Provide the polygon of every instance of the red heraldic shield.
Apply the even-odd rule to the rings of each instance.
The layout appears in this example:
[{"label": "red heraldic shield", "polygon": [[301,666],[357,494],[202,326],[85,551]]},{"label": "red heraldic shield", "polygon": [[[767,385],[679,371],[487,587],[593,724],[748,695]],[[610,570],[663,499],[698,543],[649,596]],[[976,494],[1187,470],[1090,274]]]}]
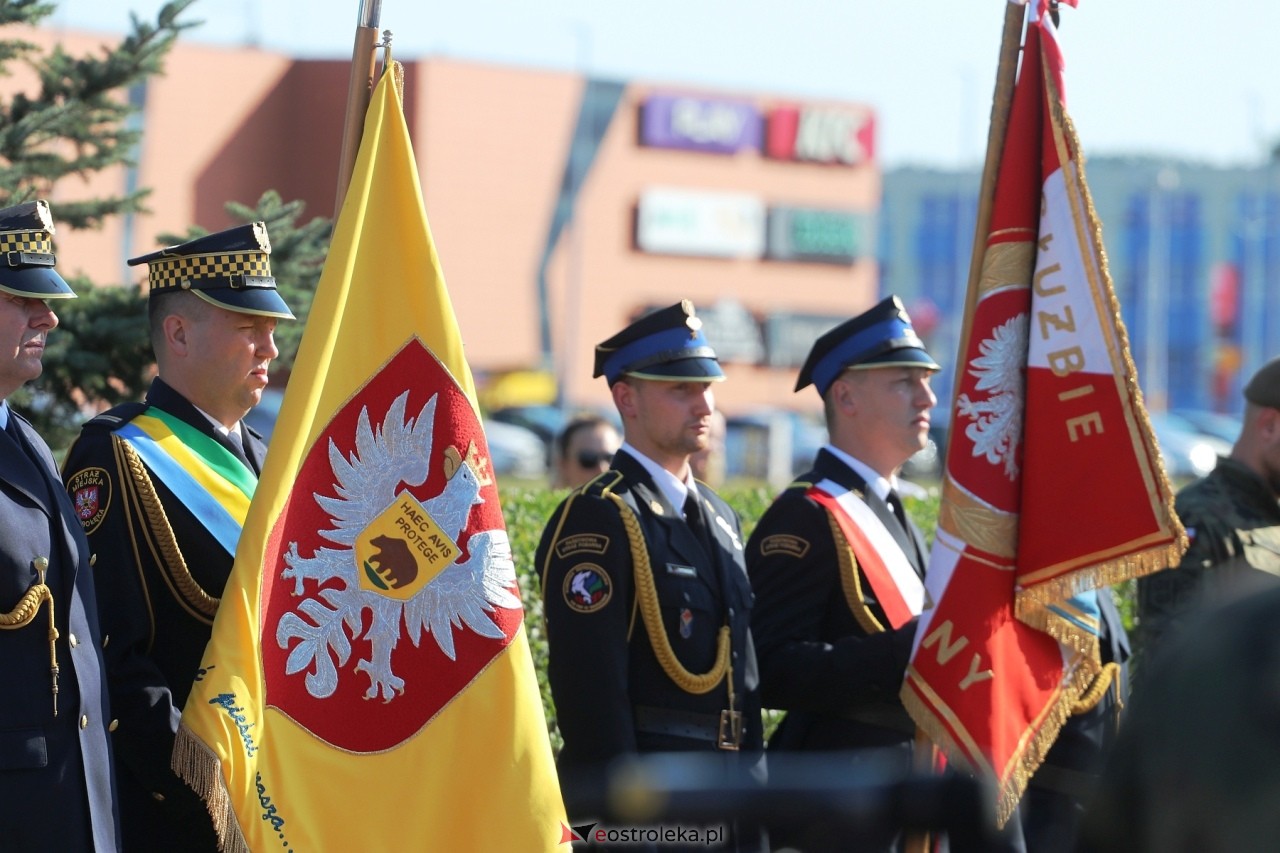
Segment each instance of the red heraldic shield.
[{"label": "red heraldic shield", "polygon": [[464,392],[431,353],[416,338],[408,343],[341,408],[309,451],[268,542],[263,566],[262,650],[267,701],[318,738],[338,748],[359,753],[392,749],[417,733],[458,694],[510,643],[524,617],[514,590],[510,553],[483,430]]}]

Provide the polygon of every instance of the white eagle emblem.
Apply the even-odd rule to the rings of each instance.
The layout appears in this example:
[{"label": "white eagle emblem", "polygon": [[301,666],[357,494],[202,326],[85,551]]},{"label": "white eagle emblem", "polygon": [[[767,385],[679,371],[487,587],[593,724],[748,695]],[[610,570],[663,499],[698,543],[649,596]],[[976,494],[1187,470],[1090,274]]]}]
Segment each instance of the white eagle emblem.
[{"label": "white eagle emblem", "polygon": [[[320,585],[336,579],[341,585],[322,587],[280,618],[275,639],[283,651],[297,640],[285,663],[288,676],[306,669],[305,686],[313,698],[331,697],[338,685],[338,668],[348,663],[354,639],[366,639],[370,656],[356,661],[354,669],[371,678],[365,699],[381,696],[387,703],[403,692],[405,682],[392,671],[392,655],[403,629],[416,648],[424,631],[432,634],[444,655],[455,661],[453,628],[463,626],[486,638],[501,639],[505,634],[489,615],[495,608],[520,609],[509,539],[504,529],[473,532],[466,538],[467,560],[458,561],[460,540],[473,506],[483,503],[480,492],[490,481],[473,443],[465,455],[452,446],[441,454],[448,482],[440,493],[420,505],[401,485],[412,488],[426,482],[430,466],[437,395],[433,395],[415,419],[405,420],[408,390],[395,399],[379,429],[371,428],[367,406],[359,413],[354,452],[347,459],[331,439],[327,453],[334,476],[336,497],[312,494],[332,520],[333,528],[318,533],[340,548],[319,547],[312,556],[302,556],[295,541],[288,546],[282,578],[295,580],[294,595],[302,597],[306,580]],[[371,615],[366,632],[365,611]]]},{"label": "white eagle emblem", "polygon": [[973,360],[970,373],[977,378],[976,391],[988,392],[986,399],[972,399],[965,393],[957,398],[957,414],[972,420],[965,428],[965,435],[974,442],[973,455],[985,457],[992,464],[1003,462],[1004,472],[1012,481],[1018,474],[1016,451],[1021,437],[1024,406],[1025,369],[1029,324],[1029,315],[1021,312],[993,330],[993,336],[980,343],[981,355]]}]

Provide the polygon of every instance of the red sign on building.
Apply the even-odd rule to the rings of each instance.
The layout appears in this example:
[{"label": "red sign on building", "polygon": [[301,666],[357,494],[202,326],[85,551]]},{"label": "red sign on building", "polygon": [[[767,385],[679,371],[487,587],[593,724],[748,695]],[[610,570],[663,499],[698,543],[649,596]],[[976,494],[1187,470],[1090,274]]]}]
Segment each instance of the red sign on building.
[{"label": "red sign on building", "polygon": [[875,117],[871,110],[863,108],[807,107],[784,105],[769,112],[764,152],[769,158],[846,165],[859,165],[871,162],[874,157],[874,137]]}]

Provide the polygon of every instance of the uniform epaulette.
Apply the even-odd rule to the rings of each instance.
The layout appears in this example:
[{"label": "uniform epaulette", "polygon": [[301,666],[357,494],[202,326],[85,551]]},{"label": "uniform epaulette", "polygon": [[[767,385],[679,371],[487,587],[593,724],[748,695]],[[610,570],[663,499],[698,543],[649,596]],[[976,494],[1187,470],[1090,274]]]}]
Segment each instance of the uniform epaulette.
[{"label": "uniform epaulette", "polygon": [[148,408],[148,404],[140,402],[130,402],[118,405],[96,416],[84,424],[84,428],[113,430],[130,421]]},{"label": "uniform epaulette", "polygon": [[580,488],[579,493],[583,495],[598,498],[606,497],[624,478],[621,472],[614,470],[608,470],[600,474]]},{"label": "uniform epaulette", "polygon": [[812,487],[814,483],[809,481],[801,480],[794,480],[783,491],[798,490],[806,490]]}]

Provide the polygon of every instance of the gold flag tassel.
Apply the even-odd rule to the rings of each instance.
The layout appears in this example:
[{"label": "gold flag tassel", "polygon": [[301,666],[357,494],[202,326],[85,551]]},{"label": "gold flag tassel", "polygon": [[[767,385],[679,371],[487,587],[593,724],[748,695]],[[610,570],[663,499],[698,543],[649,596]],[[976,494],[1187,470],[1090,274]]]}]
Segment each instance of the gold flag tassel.
[{"label": "gold flag tassel", "polygon": [[230,796],[226,788],[219,757],[185,725],[181,724],[176,736],[174,750],[171,757],[171,769],[181,778],[203,799],[213,823],[221,853],[250,853],[250,849],[232,808]]}]

